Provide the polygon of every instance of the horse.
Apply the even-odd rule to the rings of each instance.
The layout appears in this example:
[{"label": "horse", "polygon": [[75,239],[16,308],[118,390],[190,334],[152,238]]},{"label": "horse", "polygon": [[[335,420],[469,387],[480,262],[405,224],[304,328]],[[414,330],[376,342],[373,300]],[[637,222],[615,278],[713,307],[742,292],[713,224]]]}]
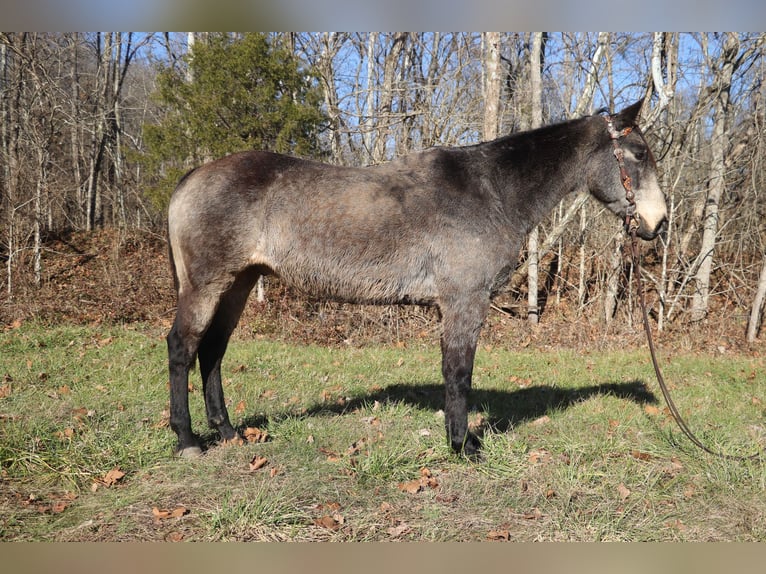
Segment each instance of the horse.
[{"label": "horse", "polygon": [[[456,453],[478,457],[481,440],[467,429],[467,407],[477,342],[493,297],[508,283],[528,232],[567,194],[585,188],[612,212],[633,222],[638,236],[649,242],[666,227],[667,207],[658,182],[655,160],[637,123],[641,100],[613,115],[596,114],[509,135],[474,145],[430,148],[383,164],[364,167],[344,167],[263,151],[242,151],[202,165],[183,176],[171,196],[168,211],[168,245],[177,298],[176,317],[167,338],[170,391],[170,426],[179,439],[174,453],[185,458],[202,455],[200,439],[193,433],[188,403],[188,376],[198,357],[208,423],[224,442],[239,438],[229,419],[221,382],[221,362],[250,293],[260,276],[271,274],[312,297],[354,303],[436,305],[441,319],[441,367],[445,388],[444,414],[447,439]],[[626,198],[625,178],[629,176],[634,198]]]}]

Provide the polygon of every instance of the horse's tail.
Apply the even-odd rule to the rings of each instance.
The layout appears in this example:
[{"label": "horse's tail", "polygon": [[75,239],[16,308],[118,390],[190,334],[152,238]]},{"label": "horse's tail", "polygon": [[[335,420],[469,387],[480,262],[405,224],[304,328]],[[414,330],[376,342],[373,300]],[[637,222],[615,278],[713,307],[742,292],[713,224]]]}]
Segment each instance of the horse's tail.
[{"label": "horse's tail", "polygon": [[[167,231],[168,257],[173,278],[175,291],[178,295],[180,285],[177,267],[173,251],[170,230],[170,219],[168,218]],[[195,172],[197,168],[193,168],[184,174],[179,180],[175,188],[174,192],[180,188],[191,174]]]},{"label": "horse's tail", "polygon": [[168,252],[168,256],[169,262],[174,284],[174,288],[177,295],[179,288],[179,281],[172,246],[169,235],[168,236],[167,240]]}]

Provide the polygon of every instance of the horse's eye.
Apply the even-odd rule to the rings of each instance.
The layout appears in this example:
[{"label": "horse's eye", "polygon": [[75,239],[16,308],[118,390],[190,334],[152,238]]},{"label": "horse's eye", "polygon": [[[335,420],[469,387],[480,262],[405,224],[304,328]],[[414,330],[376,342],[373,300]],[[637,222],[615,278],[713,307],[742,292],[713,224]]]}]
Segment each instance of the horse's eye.
[{"label": "horse's eye", "polygon": [[647,154],[646,150],[638,149],[640,150],[635,150],[633,154],[636,160],[637,161],[642,162],[646,159],[647,155]]}]

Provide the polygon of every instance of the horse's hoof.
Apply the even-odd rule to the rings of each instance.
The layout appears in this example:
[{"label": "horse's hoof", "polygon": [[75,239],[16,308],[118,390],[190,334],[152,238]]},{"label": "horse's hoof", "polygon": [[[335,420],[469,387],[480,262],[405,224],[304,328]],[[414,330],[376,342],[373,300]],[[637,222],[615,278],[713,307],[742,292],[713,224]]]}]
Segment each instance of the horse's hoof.
[{"label": "horse's hoof", "polygon": [[202,449],[198,446],[191,446],[178,450],[175,455],[180,458],[197,458],[201,457],[203,453]]}]

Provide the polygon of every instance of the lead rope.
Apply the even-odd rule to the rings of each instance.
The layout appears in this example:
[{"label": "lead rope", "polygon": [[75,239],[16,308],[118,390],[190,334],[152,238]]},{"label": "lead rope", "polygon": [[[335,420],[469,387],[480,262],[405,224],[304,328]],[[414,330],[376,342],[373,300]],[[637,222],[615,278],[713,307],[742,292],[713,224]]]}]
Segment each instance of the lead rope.
[{"label": "lead rope", "polygon": [[702,450],[714,456],[727,460],[737,461],[760,460],[762,453],[757,453],[747,456],[732,455],[713,450],[701,442],[690,429],[673,401],[659,366],[656,354],[648,316],[645,294],[641,273],[638,250],[637,229],[634,225],[630,227],[631,246],[631,254],[642,316],[644,328],[656,377],[666,403],[674,420],[680,429],[693,444]]},{"label": "lead rope", "polygon": [[673,401],[661,371],[657,358],[649,321],[643,282],[641,276],[641,272],[637,233],[639,225],[631,179],[627,173],[624,163],[624,154],[619,144],[619,139],[629,134],[633,130],[631,126],[619,131],[614,128],[613,119],[609,116],[605,116],[608,131],[614,146],[614,154],[619,166],[621,182],[625,190],[628,203],[625,220],[625,228],[631,239],[631,256],[641,310],[644,328],[655,374],[665,401],[674,420],[685,436],[696,446],[709,454],[722,459],[736,461],[761,460],[761,453],[757,453],[747,456],[732,455],[713,450],[701,442],[690,429]]}]

